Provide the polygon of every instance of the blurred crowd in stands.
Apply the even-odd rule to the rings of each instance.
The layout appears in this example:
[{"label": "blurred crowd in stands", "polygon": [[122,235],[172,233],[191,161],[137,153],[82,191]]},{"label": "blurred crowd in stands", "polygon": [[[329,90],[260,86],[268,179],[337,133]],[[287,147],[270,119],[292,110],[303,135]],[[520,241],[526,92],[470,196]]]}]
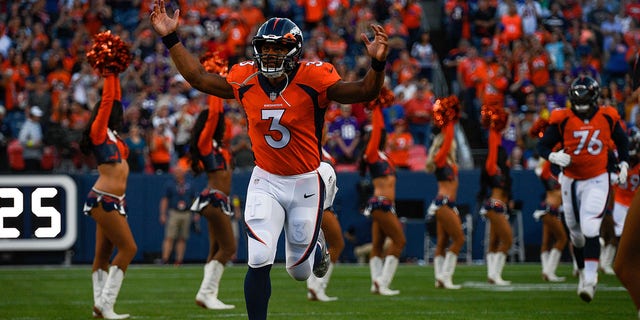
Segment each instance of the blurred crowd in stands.
[{"label": "blurred crowd in stands", "polygon": [[[598,80],[602,86],[601,104],[615,106],[630,128],[640,125],[639,98],[632,93],[629,71],[640,42],[640,2],[628,0],[450,0],[441,1],[391,0],[180,0],[168,2],[171,8],[181,10],[180,40],[192,52],[217,51],[232,64],[252,57],[251,37],[267,16],[289,17],[304,30],[304,60],[330,61],[345,80],[361,77],[370,65],[359,35],[368,32],[370,23],[383,24],[389,36],[390,53],[387,66],[387,86],[395,95],[393,104],[384,110],[387,130],[387,149],[397,166],[410,170],[423,170],[431,135],[431,110],[436,99],[454,94],[460,98],[462,105],[461,129],[469,147],[476,152],[486,149],[486,132],[480,125],[480,109],[483,104],[501,104],[510,112],[509,124],[503,135],[503,144],[511,156],[513,169],[533,169],[536,163],[535,140],[527,134],[537,117],[547,117],[552,109],[568,107],[567,86],[578,74],[587,74]],[[133,62],[121,76],[126,124],[124,135],[131,150],[129,160],[131,171],[149,174],[167,172],[186,154],[192,125],[198,113],[207,107],[206,96],[190,87],[176,71],[163,44],[150,27],[148,17],[153,0],[12,0],[0,2],[0,172],[35,172],[84,173],[95,169],[93,161],[79,152],[78,144],[81,134],[100,95],[101,79],[87,63],[85,52],[97,32],[110,30],[131,45]],[[369,114],[364,106],[334,104],[327,110],[326,147],[339,160],[338,170],[355,170],[367,128]],[[226,139],[237,171],[252,169],[253,159],[243,112],[236,101],[225,101],[227,132]]]}]

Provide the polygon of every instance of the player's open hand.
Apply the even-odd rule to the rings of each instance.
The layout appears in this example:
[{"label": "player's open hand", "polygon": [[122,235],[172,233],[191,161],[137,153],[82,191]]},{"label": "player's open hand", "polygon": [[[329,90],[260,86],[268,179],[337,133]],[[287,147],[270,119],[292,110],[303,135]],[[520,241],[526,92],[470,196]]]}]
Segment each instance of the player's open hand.
[{"label": "player's open hand", "polygon": [[165,1],[163,0],[154,0],[154,7],[151,13],[150,17],[150,21],[153,28],[161,37],[169,34],[176,31],[178,25],[180,9],[174,11],[173,17],[169,17],[166,12]]},{"label": "player's open hand", "polygon": [[369,56],[376,59],[380,61],[386,61],[387,56],[389,51],[388,42],[388,36],[381,25],[376,25],[372,24],[371,27],[374,32],[374,37],[373,41],[370,41],[364,32],[360,35],[362,40],[366,46],[367,50]]}]

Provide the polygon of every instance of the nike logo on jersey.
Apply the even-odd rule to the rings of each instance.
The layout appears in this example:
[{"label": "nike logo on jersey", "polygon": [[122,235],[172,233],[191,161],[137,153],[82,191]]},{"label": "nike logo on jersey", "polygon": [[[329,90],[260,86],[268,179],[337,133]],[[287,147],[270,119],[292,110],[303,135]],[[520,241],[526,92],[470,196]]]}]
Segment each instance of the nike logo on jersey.
[{"label": "nike logo on jersey", "polygon": [[315,195],[315,193],[310,194],[306,194],[305,192],[304,197],[305,199],[311,197]]},{"label": "nike logo on jersey", "polygon": [[332,67],[329,72],[330,73],[332,73],[334,69],[333,67]]}]

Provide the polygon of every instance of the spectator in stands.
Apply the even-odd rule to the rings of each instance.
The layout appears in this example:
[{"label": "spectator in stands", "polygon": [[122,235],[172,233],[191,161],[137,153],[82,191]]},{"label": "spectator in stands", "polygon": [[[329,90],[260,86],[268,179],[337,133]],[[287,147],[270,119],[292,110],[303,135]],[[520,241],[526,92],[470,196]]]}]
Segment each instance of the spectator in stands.
[{"label": "spectator in stands", "polygon": [[[418,79],[418,75],[420,71],[420,65],[419,61],[415,58],[411,56],[409,50],[403,48],[399,51],[399,55],[396,60],[392,62],[391,70],[396,77],[396,83],[399,85],[403,85],[413,80]],[[409,93],[405,93],[405,98],[408,99],[414,96]],[[396,92],[396,89],[393,90]]]},{"label": "spectator in stands", "polygon": [[0,172],[9,172],[9,167],[7,147],[8,143],[11,138],[11,134],[10,129],[8,125],[5,120],[6,111],[3,105],[0,105]]},{"label": "spectator in stands", "polygon": [[360,130],[356,118],[352,116],[352,105],[348,104],[341,104],[340,107],[341,113],[329,126],[329,137],[327,142],[327,146],[331,153],[336,159],[338,164],[351,164],[355,162],[358,153],[356,149],[360,140]]},{"label": "spectator in stands", "polygon": [[496,14],[497,9],[491,0],[477,0],[477,7],[470,13],[471,35],[472,43],[478,48],[483,38],[490,39],[494,37],[497,23]]},{"label": "spectator in stands", "polygon": [[399,92],[396,96],[394,93],[394,100],[392,104],[388,108],[383,109],[383,113],[385,121],[385,128],[387,133],[392,133],[395,129],[395,122],[399,120],[406,120],[405,110],[402,102],[404,99],[404,92]]},{"label": "spectator in stands", "polygon": [[31,106],[28,111],[27,121],[23,124],[18,137],[19,140],[24,149],[23,154],[25,165],[25,170],[28,172],[37,172],[41,170],[41,162],[43,154],[43,134],[41,122],[41,117],[45,114],[39,106]]},{"label": "spectator in stands", "polygon": [[403,119],[397,119],[394,123],[394,130],[387,135],[387,146],[386,151],[392,161],[397,168],[406,170],[410,169],[409,158],[409,151],[414,144],[413,136],[407,131],[407,121]]},{"label": "spectator in stands", "polygon": [[312,30],[316,28],[320,23],[324,23],[327,17],[326,16],[327,7],[326,6],[325,1],[303,0],[296,0],[297,5],[303,9],[304,15],[304,30]]},{"label": "spectator in stands", "polygon": [[166,124],[160,124],[153,129],[150,139],[149,148],[149,157],[154,173],[159,174],[164,173],[168,173],[169,171],[173,149],[173,138],[167,134]]},{"label": "spectator in stands", "polygon": [[229,150],[231,151],[232,159],[233,163],[234,171],[239,172],[248,172],[253,169],[254,165],[254,158],[248,133],[246,124],[240,126],[241,132],[236,134],[231,138]]},{"label": "spectator in stands", "polygon": [[400,14],[402,18],[402,21],[406,28],[408,32],[407,47],[410,50],[414,43],[418,42],[421,36],[422,32],[422,24],[424,17],[424,10],[420,2],[415,0],[407,0],[404,5],[400,10]]},{"label": "spectator in stands", "polygon": [[550,3],[550,10],[549,15],[542,19],[542,23],[546,30],[552,33],[558,33],[564,35],[566,32],[568,27],[568,23],[566,18],[562,12],[562,7],[561,3],[557,2]]},{"label": "spectator in stands", "polygon": [[417,144],[423,145],[428,149],[431,142],[431,125],[433,106],[433,95],[429,88],[429,83],[418,83],[416,93],[414,97],[405,102],[404,106],[409,133],[412,135],[414,143]]},{"label": "spectator in stands", "polygon": [[159,208],[159,223],[165,227],[164,239],[162,245],[162,264],[168,264],[175,246],[174,264],[178,266],[182,265],[186,249],[186,244],[190,234],[190,230],[192,222],[199,223],[199,215],[191,215],[190,206],[194,199],[197,192],[192,186],[191,181],[187,180],[188,168],[180,165],[175,165],[172,171],[172,178],[165,183],[164,192],[160,201]]},{"label": "spectator in stands", "polygon": [[172,116],[173,120],[175,129],[174,150],[175,155],[178,159],[183,157],[187,154],[189,141],[191,134],[191,130],[195,122],[195,117],[189,112],[188,107],[187,101],[184,102],[186,103],[179,105],[177,110]]},{"label": "spectator in stands", "polygon": [[605,65],[604,63],[603,76],[603,84],[608,85],[613,82],[620,86],[624,85],[626,76],[631,69],[629,62],[627,60],[627,54],[629,49],[628,45],[624,42],[620,33],[614,33],[611,37],[611,41],[605,52],[609,53]]},{"label": "spectator in stands", "polygon": [[538,25],[543,16],[543,9],[541,5],[538,1],[534,0],[525,0],[518,8],[518,13],[522,19],[522,27],[523,35],[526,36],[533,35],[538,29]]},{"label": "spectator in stands", "polygon": [[479,57],[477,48],[471,46],[467,49],[465,57],[458,63],[457,70],[457,80],[461,87],[462,92],[463,116],[469,119],[469,121],[476,122],[479,118],[479,108],[477,98],[478,89],[487,73],[486,61],[481,57]]},{"label": "spectator in stands", "polygon": [[515,1],[506,1],[507,9],[507,14],[500,16],[500,22],[501,28],[499,29],[500,33],[500,39],[502,43],[507,44],[510,48],[514,41],[523,39],[523,31],[522,16],[518,12],[517,5]]},{"label": "spectator in stands", "polygon": [[463,0],[446,0],[444,4],[445,15],[444,19],[446,36],[448,46],[447,49],[450,50],[454,48],[462,39],[469,39],[470,33],[470,26],[469,22],[470,18],[469,4]]},{"label": "spectator in stands", "polygon": [[420,70],[418,74],[419,78],[427,78],[429,82],[433,82],[433,78],[432,73],[434,66],[438,63],[438,57],[436,52],[433,46],[430,41],[430,32],[423,32],[420,37],[419,41],[414,42],[413,46],[412,46],[410,51],[410,55],[418,61],[420,66]]},{"label": "spectator in stands", "polygon": [[134,124],[130,126],[127,138],[126,137],[125,142],[130,150],[130,154],[127,160],[129,165],[130,171],[133,173],[143,173],[145,170],[147,162],[148,152],[149,152],[145,137],[143,135],[143,130],[138,124]]}]

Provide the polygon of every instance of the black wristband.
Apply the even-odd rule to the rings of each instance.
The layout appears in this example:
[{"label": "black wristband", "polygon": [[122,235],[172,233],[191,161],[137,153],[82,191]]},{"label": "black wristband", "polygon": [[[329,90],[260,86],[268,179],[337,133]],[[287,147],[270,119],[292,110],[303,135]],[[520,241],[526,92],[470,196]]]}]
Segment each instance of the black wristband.
[{"label": "black wristband", "polygon": [[381,72],[385,70],[386,64],[386,59],[385,61],[381,61],[374,58],[372,58],[371,61],[371,67],[374,71],[379,72]]},{"label": "black wristband", "polygon": [[162,37],[162,41],[167,48],[170,49],[175,45],[179,43],[180,41],[178,37],[176,32],[175,31]]}]

